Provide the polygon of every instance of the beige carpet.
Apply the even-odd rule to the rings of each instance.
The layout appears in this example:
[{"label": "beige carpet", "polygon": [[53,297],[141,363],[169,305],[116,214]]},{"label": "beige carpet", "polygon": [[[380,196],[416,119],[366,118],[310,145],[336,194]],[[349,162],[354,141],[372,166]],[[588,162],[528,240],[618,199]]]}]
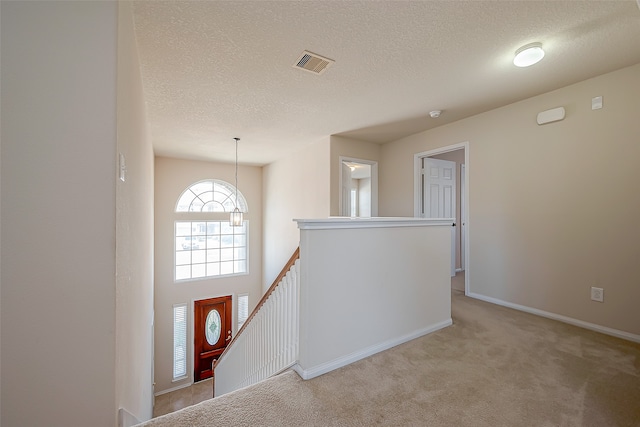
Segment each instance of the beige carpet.
[{"label": "beige carpet", "polygon": [[546,319],[468,298],[455,290],[451,296],[454,325],[309,381],[303,381],[292,371],[256,385],[149,421],[145,426],[471,426],[640,426],[640,345]]}]

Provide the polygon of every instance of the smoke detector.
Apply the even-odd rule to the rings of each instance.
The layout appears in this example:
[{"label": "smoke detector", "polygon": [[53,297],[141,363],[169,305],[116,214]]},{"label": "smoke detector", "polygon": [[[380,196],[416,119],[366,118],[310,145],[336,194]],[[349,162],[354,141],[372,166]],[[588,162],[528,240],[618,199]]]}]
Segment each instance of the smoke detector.
[{"label": "smoke detector", "polygon": [[442,111],[440,110],[433,110],[435,111],[431,111],[429,114],[430,117],[436,119],[434,118],[438,118],[441,115]]},{"label": "smoke detector", "polygon": [[321,74],[335,62],[334,60],[318,55],[308,51],[304,51],[301,55],[297,60],[293,67],[307,71],[317,75]]}]

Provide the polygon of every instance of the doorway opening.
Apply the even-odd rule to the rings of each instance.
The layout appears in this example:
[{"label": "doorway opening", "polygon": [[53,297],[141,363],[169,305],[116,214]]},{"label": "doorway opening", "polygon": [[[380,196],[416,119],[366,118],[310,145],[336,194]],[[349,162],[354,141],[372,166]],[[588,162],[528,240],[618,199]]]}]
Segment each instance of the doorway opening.
[{"label": "doorway opening", "polygon": [[378,214],[378,163],[375,161],[344,157],[339,157],[340,166],[339,183],[340,187],[339,192],[340,196],[339,201],[339,215],[350,217],[376,217]]},{"label": "doorway opening", "polygon": [[[469,233],[468,210],[469,203],[468,178],[469,158],[468,141],[444,147],[414,154],[414,217],[433,217],[439,215],[456,218],[454,230],[452,234],[452,282],[461,288],[464,282],[464,293],[469,295]],[[444,183],[443,175],[452,182]],[[435,179],[434,183],[429,183],[430,176]],[[428,170],[433,167],[433,174]]]}]

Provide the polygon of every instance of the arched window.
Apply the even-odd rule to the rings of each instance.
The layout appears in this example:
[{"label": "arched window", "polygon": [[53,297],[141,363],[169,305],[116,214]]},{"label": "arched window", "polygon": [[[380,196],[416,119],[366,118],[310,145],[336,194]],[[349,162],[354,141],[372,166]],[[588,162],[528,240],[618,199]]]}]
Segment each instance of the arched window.
[{"label": "arched window", "polygon": [[[236,206],[236,188],[231,184],[224,181],[212,179],[198,182],[193,184],[181,194],[176,206],[176,212],[225,212],[230,213]],[[248,209],[247,203],[243,195],[238,190],[237,195],[237,206],[242,212],[247,213]]]},{"label": "arched window", "polygon": [[[174,279],[178,281],[244,274],[248,273],[248,223],[246,219],[242,226],[230,226],[228,217],[220,214],[232,212],[236,205],[236,187],[224,181],[211,179],[194,183],[181,194],[177,202],[175,212],[180,214],[180,220],[176,220],[174,230],[175,272]],[[244,213],[248,212],[247,201],[238,190],[237,195],[237,207]]]}]

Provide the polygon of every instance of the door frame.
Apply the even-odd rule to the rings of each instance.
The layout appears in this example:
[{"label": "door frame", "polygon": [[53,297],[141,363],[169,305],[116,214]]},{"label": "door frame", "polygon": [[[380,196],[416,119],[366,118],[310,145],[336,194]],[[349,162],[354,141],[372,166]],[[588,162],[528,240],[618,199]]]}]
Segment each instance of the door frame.
[{"label": "door frame", "polygon": [[414,154],[414,217],[420,217],[421,213],[422,191],[422,159],[428,157],[462,149],[464,150],[465,166],[465,171],[464,182],[461,182],[459,186],[461,194],[461,203],[465,208],[465,213],[461,212],[462,218],[456,218],[458,222],[462,221],[465,225],[464,254],[464,266],[462,267],[465,271],[465,295],[470,295],[470,252],[469,252],[471,229],[469,219],[469,210],[470,212],[469,200],[469,141],[458,143],[421,152]]},{"label": "door frame", "polygon": [[356,163],[366,164],[371,166],[371,217],[378,217],[378,162],[371,160],[361,159],[353,157],[343,156],[339,156],[339,162],[338,199],[338,210],[339,216],[342,216],[342,180],[343,182],[342,173],[342,164],[344,161]]}]

